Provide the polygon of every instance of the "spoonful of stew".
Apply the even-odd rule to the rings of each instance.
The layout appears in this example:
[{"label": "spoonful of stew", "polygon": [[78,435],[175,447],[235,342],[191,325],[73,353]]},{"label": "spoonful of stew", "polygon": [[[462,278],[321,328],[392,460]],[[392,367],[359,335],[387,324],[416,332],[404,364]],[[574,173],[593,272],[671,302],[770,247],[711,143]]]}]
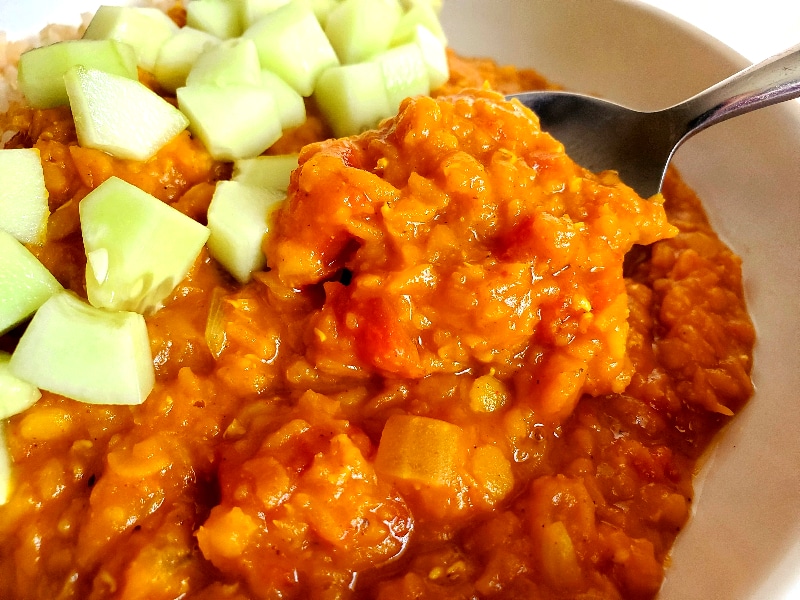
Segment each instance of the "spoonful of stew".
[{"label": "spoonful of stew", "polygon": [[511,95],[538,114],[543,129],[562,142],[570,156],[581,165],[594,171],[617,170],[622,180],[646,198],[660,191],[666,169],[677,147],[689,137],[710,126],[738,115],[800,96],[800,45],[747,68],[687,100],[668,108],[653,112],[641,112],[590,96],[559,91],[529,92]]}]

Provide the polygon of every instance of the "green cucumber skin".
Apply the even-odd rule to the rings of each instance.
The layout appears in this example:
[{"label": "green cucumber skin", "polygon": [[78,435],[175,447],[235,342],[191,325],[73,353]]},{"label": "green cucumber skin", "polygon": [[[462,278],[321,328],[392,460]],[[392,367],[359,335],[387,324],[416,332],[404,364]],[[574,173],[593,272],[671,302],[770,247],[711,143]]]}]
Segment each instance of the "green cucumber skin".
[{"label": "green cucumber skin", "polygon": [[30,50],[22,54],[19,63],[18,80],[20,89],[32,108],[43,109],[66,105],[69,101],[63,78],[67,71],[78,64],[135,80],[138,76],[136,53],[130,44],[111,39],[97,40],[84,39],[65,41]]}]

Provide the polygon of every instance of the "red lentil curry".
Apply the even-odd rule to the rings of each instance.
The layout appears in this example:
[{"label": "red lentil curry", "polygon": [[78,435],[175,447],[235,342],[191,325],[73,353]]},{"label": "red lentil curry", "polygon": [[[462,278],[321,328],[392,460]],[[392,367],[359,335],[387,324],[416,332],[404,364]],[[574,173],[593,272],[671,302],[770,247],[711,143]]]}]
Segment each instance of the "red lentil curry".
[{"label": "red lentil curry", "polygon": [[[695,463],[713,435],[748,399],[753,330],[744,307],[739,259],[715,236],[695,195],[671,171],[661,198],[642,200],[610,173],[590,174],[574,164],[527,110],[490,91],[459,91],[486,82],[502,93],[546,85],[535,73],[451,55],[452,77],[436,98],[411,99],[377,132],[304,146],[288,197],[263,245],[271,267],[245,286],[237,285],[204,253],[164,308],[147,319],[158,383],[145,403],[137,407],[89,406],[47,392],[34,407],[8,421],[7,435],[15,476],[12,497],[0,510],[0,597],[61,599],[436,598],[650,598],[659,590],[671,545],[689,516]],[[229,166],[217,163],[185,132],[144,165],[78,147],[68,109],[34,111],[16,106],[5,119],[18,133],[9,145],[40,149],[51,203],[48,241],[35,252],[65,286],[85,295],[84,266],[77,207],[82,197],[114,173],[202,222],[216,181],[229,176]],[[327,136],[314,116],[272,149],[282,153]],[[1,340],[7,350],[15,344],[13,333]]]}]

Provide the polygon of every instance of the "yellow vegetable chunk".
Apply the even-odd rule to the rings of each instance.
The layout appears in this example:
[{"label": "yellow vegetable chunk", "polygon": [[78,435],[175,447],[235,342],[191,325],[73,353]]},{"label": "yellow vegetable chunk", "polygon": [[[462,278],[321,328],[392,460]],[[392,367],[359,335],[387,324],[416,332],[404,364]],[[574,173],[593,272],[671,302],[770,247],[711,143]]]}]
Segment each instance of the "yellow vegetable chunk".
[{"label": "yellow vegetable chunk", "polygon": [[[237,506],[227,511],[218,508],[213,512],[204,526],[200,527],[197,536],[199,542],[205,553],[218,555],[222,557],[232,559],[241,556],[249,542],[249,538],[259,529],[255,520],[243,511],[240,507]],[[226,535],[221,535],[217,532],[226,532]]]},{"label": "yellow vegetable chunk", "polygon": [[483,489],[489,502],[493,504],[499,501],[509,494],[513,488],[514,479],[510,464],[498,447],[490,445],[478,447],[472,454],[471,459],[473,476]]},{"label": "yellow vegetable chunk", "polygon": [[565,525],[558,520],[545,526],[542,532],[541,545],[542,566],[545,576],[552,584],[562,587],[575,587],[580,581],[581,573],[574,547]]},{"label": "yellow vegetable chunk", "polygon": [[0,506],[6,503],[10,494],[11,484],[11,459],[8,453],[5,436],[5,422],[0,421]]},{"label": "yellow vegetable chunk", "polygon": [[508,391],[503,383],[491,374],[487,374],[479,377],[472,383],[469,393],[470,409],[475,412],[492,412],[498,410],[504,406],[508,400],[509,395]]},{"label": "yellow vegetable chunk", "polygon": [[376,458],[375,469],[379,476],[404,480],[427,486],[448,486],[456,478],[463,463],[465,455],[463,433],[460,427],[438,419],[411,415],[393,415],[387,422],[383,431]]}]

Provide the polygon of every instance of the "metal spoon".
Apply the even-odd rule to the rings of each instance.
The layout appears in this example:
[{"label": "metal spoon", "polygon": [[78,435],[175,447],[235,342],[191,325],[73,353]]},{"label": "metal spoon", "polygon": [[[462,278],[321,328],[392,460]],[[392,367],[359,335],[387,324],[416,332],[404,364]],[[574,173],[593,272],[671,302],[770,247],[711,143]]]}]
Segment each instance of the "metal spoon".
[{"label": "metal spoon", "polygon": [[800,96],[800,44],[786,51],[738,73],[687,100],[668,108],[653,112],[641,112],[610,102],[584,95],[565,92],[528,92],[511,95],[539,115],[542,128],[564,144],[567,152],[576,162],[593,171],[617,170],[622,180],[646,198],[660,191],[666,169],[676,149],[682,142],[703,129],[732,117]]}]

